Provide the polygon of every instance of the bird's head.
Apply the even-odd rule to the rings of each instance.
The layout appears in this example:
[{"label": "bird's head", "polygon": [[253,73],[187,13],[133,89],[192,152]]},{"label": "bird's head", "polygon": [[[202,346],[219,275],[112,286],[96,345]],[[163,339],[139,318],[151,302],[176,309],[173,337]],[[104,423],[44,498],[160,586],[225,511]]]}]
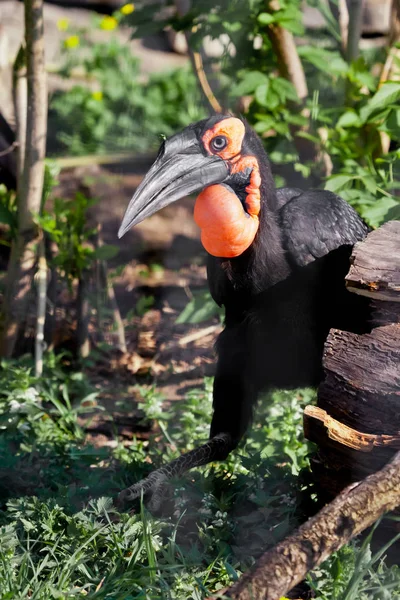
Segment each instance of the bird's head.
[{"label": "bird's head", "polygon": [[201,190],[195,204],[194,217],[201,230],[201,237],[204,248],[212,255],[223,258],[239,257],[252,243],[258,230],[261,205],[261,187],[262,181],[260,159],[263,153],[261,144],[254,132],[241,120],[235,117],[218,115],[189,126],[182,131],[163,142],[156,160],[131,199],[123,219],[118,236],[122,237],[128,229],[169,204],[185,196]]}]

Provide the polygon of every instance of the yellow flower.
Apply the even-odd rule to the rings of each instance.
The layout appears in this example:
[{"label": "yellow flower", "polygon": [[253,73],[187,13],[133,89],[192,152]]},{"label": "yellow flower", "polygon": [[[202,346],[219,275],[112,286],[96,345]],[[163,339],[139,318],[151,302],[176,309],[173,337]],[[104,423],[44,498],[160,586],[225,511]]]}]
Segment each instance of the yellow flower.
[{"label": "yellow flower", "polygon": [[103,97],[103,93],[100,91],[96,91],[92,92],[92,98],[97,101],[102,101]]},{"label": "yellow flower", "polygon": [[120,8],[120,12],[124,15],[128,15],[132,13],[134,11],[135,7],[133,3],[129,3],[124,5]]},{"label": "yellow flower", "polygon": [[115,29],[117,27],[118,23],[115,17],[109,16],[105,16],[102,20],[100,24],[100,28],[104,30],[110,31]]},{"label": "yellow flower", "polygon": [[69,19],[67,18],[62,18],[57,21],[57,28],[61,31],[65,31],[68,29],[69,25]]},{"label": "yellow flower", "polygon": [[80,42],[79,36],[75,35],[71,35],[73,36],[70,36],[64,40],[64,46],[67,48],[71,49],[75,48],[79,46]]}]

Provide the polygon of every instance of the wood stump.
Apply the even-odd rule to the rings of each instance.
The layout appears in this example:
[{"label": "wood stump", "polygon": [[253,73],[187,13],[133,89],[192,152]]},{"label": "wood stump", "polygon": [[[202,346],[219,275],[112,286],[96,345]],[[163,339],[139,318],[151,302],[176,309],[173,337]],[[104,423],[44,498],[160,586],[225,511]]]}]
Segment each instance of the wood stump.
[{"label": "wood stump", "polygon": [[361,335],[339,330],[331,330],[325,345],[323,364],[325,376],[319,388],[317,406],[307,406],[304,415],[304,431],[307,438],[318,445],[318,451],[312,460],[312,471],[325,499],[331,499],[347,486],[382,468],[400,448],[400,221],[391,221],[369,234],[365,240],[354,247],[350,270],[345,280],[349,291],[371,297],[372,313],[371,332]]}]

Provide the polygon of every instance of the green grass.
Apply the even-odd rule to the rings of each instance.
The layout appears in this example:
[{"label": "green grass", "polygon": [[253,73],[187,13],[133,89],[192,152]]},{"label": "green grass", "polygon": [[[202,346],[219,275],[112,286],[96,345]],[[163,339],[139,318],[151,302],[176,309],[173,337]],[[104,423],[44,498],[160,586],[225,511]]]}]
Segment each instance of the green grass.
[{"label": "green grass", "polygon": [[[205,380],[203,389],[190,393],[184,401],[165,409],[155,387],[140,388],[146,419],[156,420],[159,426],[154,439],[147,444],[136,440],[128,447],[118,443],[115,448],[94,448],[85,443],[85,435],[78,422],[79,413],[96,409],[96,395],[83,375],[61,365],[61,360],[49,357],[45,376],[37,382],[29,370],[29,362],[3,364],[0,373],[0,493],[2,502],[0,516],[0,600],[29,599],[39,600],[77,598],[117,600],[138,598],[147,599],[198,599],[233,582],[264,551],[286,535],[305,518],[305,509],[316,496],[308,478],[308,456],[312,449],[302,437],[302,410],[315,396],[311,390],[277,393],[261,403],[253,428],[243,445],[224,462],[197,469],[170,486],[170,494],[162,516],[153,517],[142,504],[136,513],[118,513],[110,499],[119,490],[144,476],[154,468],[207,438],[211,409],[211,380]],[[372,557],[368,539],[363,543],[354,543],[340,551],[310,576],[310,584],[320,600],[370,600],[400,597],[400,573],[398,567],[387,567],[384,561],[386,550]]]}]

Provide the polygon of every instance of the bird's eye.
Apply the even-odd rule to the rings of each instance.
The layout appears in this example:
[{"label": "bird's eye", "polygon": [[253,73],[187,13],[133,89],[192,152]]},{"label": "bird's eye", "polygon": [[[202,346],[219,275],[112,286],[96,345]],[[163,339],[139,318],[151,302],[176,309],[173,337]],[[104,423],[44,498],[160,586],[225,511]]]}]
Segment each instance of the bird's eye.
[{"label": "bird's eye", "polygon": [[224,136],[220,135],[215,137],[211,140],[211,141],[210,145],[212,150],[218,152],[226,148],[226,147],[228,143],[228,139]]}]

